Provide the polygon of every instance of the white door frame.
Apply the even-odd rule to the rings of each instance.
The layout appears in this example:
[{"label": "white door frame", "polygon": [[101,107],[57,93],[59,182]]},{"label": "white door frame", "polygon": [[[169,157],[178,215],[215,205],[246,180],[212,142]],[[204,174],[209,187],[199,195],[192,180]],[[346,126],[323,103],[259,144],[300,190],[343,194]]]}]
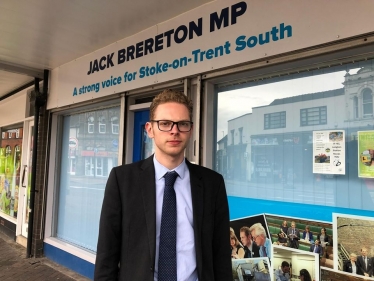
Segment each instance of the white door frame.
[{"label": "white door frame", "polygon": [[34,120],[24,121],[24,134],[22,146],[22,165],[20,173],[19,200],[18,198],[19,205],[18,208],[17,225],[16,236],[21,235],[27,237],[28,225],[29,224],[25,222],[26,214],[29,211],[27,207],[28,206],[27,201],[27,190],[29,175],[31,171],[32,155],[32,145],[33,147],[32,139],[34,124]]}]

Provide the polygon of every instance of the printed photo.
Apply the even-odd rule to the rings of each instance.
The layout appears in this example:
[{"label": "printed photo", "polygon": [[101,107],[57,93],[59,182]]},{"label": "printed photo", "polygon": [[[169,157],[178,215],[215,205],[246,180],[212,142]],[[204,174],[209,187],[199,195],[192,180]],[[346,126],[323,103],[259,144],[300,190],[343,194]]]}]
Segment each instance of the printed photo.
[{"label": "printed photo", "polygon": [[365,277],[373,277],[374,273],[374,237],[373,233],[374,227],[374,218],[342,214],[333,214],[334,224],[334,237],[336,237],[334,248],[338,249],[338,259],[334,261],[334,269],[337,270],[346,272],[353,275],[359,275]]},{"label": "printed photo", "polygon": [[358,275],[354,275],[344,272],[334,270],[329,268],[323,267],[320,268],[321,281],[355,281],[374,280],[374,279],[370,278],[366,278],[363,276]]},{"label": "printed photo", "polygon": [[330,142],[338,142],[343,140],[343,134],[340,130],[339,132],[330,132],[329,134],[329,138]]},{"label": "printed photo", "polygon": [[233,281],[245,281],[249,280],[254,281],[271,281],[271,274],[270,276],[271,270],[270,264],[268,258],[252,258],[248,259],[232,259],[232,263]]},{"label": "printed photo", "polygon": [[230,244],[232,252],[232,258],[235,259],[249,258],[268,257],[271,261],[272,253],[272,243],[269,234],[265,219],[265,216],[263,214],[230,221]]},{"label": "printed photo", "polygon": [[330,156],[323,153],[319,154],[314,156],[314,162],[317,163],[330,163]]},{"label": "printed photo", "polygon": [[331,223],[314,221],[297,218],[293,218],[267,214],[265,216],[268,228],[273,245],[301,250],[306,252],[317,253],[320,258],[320,262],[321,266],[325,266],[333,269],[334,252],[333,247],[333,232]]},{"label": "printed photo", "polygon": [[319,255],[315,253],[307,252],[293,248],[285,247],[274,245],[273,250],[273,257],[272,261],[273,273],[273,280],[278,281],[293,281],[300,280],[309,281],[313,280],[316,281],[320,280],[319,275]]}]

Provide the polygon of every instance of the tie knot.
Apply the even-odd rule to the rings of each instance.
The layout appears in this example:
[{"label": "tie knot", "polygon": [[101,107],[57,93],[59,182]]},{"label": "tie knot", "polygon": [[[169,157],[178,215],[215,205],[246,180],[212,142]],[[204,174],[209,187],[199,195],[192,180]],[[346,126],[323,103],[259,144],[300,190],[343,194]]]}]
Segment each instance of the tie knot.
[{"label": "tie knot", "polygon": [[177,177],[178,177],[178,173],[174,171],[170,172],[168,172],[164,175],[165,181],[165,186],[173,187]]}]

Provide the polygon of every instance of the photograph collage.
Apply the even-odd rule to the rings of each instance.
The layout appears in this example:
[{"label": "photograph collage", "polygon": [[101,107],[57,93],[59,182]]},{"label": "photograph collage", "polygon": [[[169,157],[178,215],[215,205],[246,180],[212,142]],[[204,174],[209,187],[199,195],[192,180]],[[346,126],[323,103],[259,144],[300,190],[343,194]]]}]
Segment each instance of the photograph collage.
[{"label": "photograph collage", "polygon": [[374,218],[333,213],[332,223],[270,214],[260,214],[230,221],[230,239],[233,281],[344,281],[374,280],[374,238],[372,234],[374,227]]}]

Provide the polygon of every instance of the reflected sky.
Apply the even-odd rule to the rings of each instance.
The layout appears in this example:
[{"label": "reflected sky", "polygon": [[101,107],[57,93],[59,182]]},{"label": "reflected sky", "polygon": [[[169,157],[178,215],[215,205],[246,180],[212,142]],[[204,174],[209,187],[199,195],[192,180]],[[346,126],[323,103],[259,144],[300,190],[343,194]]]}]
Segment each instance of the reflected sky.
[{"label": "reflected sky", "polygon": [[[252,108],[255,107],[269,105],[273,100],[277,99],[331,90],[342,88],[346,71],[339,71],[337,72],[329,73],[293,79],[266,84],[257,85],[240,89],[218,93],[218,112],[217,116],[218,120],[217,125],[217,141],[227,134],[228,125],[227,121],[252,112]],[[360,68],[356,68],[349,71],[350,74],[355,74]]]}]

